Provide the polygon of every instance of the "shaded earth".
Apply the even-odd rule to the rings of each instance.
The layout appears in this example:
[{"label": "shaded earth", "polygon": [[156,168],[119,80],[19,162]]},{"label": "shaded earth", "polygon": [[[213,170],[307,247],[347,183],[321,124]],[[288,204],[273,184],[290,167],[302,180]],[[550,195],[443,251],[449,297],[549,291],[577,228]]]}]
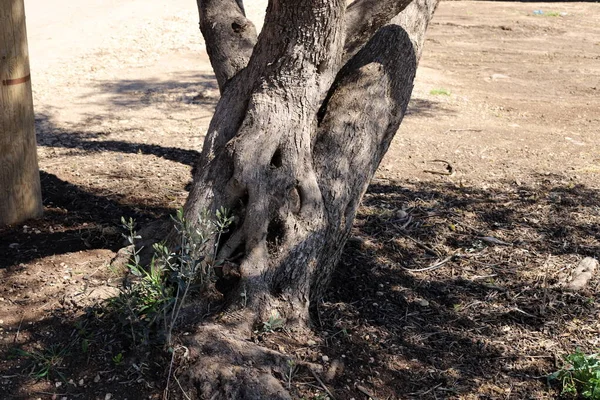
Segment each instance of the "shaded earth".
[{"label": "shaded earth", "polygon": [[[564,291],[563,285],[583,257],[600,257],[600,23],[600,3],[528,3],[459,1],[442,3],[431,25],[408,114],[367,193],[331,287],[315,312],[314,338],[307,342],[284,331],[261,334],[260,342],[288,355],[324,366],[320,378],[298,367],[281,378],[297,398],[312,399],[423,399],[557,399],[561,389],[545,377],[562,365],[562,357],[578,348],[591,353],[600,348],[600,281],[596,275],[581,292]],[[0,394],[10,399],[162,399],[172,355],[157,346],[136,344],[121,325],[104,314],[106,300],[120,293],[122,271],[109,268],[109,262],[123,245],[120,216],[135,218],[139,226],[172,213],[185,202],[190,175],[219,94],[198,28],[193,2],[91,0],[80,10],[64,0],[26,0],[42,186],[45,210],[44,218],[0,230]],[[259,24],[265,2],[256,1],[246,10]],[[184,373],[174,364],[174,376]],[[172,389],[174,398],[186,396]],[[194,330],[188,325],[178,335]]]}]

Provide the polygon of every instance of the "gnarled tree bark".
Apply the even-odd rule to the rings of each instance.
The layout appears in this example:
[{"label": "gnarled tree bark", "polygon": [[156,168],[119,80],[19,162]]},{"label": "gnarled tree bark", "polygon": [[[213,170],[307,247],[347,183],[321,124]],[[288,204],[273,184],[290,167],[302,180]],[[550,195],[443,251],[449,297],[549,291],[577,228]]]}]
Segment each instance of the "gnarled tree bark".
[{"label": "gnarled tree bark", "polygon": [[[408,104],[427,25],[439,0],[383,1],[358,0],[346,9],[346,0],[270,0],[263,30],[249,57],[244,44],[248,39],[235,36],[234,22],[244,15],[236,0],[198,0],[202,24],[210,28],[212,18],[219,18],[213,31],[205,36],[210,55],[222,92],[195,172],[193,186],[185,207],[186,216],[192,221],[201,210],[215,210],[222,206],[232,209],[238,220],[227,240],[220,244],[219,257],[239,259],[239,280],[225,295],[227,308],[218,321],[207,321],[187,340],[194,358],[185,384],[196,398],[259,399],[285,399],[290,397],[272,373],[285,367],[286,356],[248,343],[254,327],[275,312],[286,320],[286,328],[302,333],[309,329],[309,306],[323,294],[350,231],[360,200],[398,128]],[[218,17],[206,11],[218,3],[228,5]],[[240,55],[247,63],[228,64],[224,59]],[[233,38],[238,42],[227,46],[222,42]],[[241,53],[227,54],[235,48],[244,48]],[[218,31],[217,26],[228,28],[230,32]]]},{"label": "gnarled tree bark", "polygon": [[222,91],[226,83],[242,69],[246,66],[257,40],[256,29],[251,21],[246,18],[242,0],[197,0],[200,19],[199,25],[206,42],[210,44],[207,50],[219,87]]}]

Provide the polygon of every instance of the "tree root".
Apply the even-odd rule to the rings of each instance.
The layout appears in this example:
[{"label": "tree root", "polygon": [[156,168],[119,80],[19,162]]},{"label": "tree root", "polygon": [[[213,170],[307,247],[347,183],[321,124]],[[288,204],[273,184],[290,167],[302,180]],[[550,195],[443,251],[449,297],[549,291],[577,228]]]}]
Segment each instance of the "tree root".
[{"label": "tree root", "polygon": [[[236,328],[230,329],[227,324],[218,324],[212,323],[203,326],[193,335],[185,338],[184,345],[190,350],[189,355],[184,367],[186,372],[177,377],[182,386],[187,398],[223,400],[259,400],[263,399],[282,400],[293,399],[282,383],[290,368],[290,361],[293,357],[263,347],[249,340],[238,333]],[[320,370],[320,365],[314,367]]]}]

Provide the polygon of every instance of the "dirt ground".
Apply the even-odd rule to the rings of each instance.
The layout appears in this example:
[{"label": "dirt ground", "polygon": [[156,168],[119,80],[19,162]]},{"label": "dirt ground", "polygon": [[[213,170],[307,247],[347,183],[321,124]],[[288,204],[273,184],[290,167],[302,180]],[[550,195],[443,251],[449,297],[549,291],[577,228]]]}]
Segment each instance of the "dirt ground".
[{"label": "dirt ground", "polygon": [[[600,279],[596,276],[583,291],[569,292],[560,287],[581,259],[600,255],[600,3],[527,3],[458,1],[441,3],[430,29],[409,111],[363,202],[341,264],[315,319],[314,342],[301,344],[283,332],[264,335],[264,344],[300,358],[323,364],[322,384],[306,371],[297,371],[288,384],[298,398],[326,399],[325,387],[338,399],[556,399],[561,390],[545,378],[561,365],[561,357],[579,348],[589,353],[600,349]],[[26,0],[40,167],[45,209],[44,218],[0,231],[0,398],[30,399],[137,399],[162,397],[170,356],[150,347],[134,348],[94,304],[118,293],[119,276],[107,266],[122,244],[118,219],[133,216],[139,225],[174,212],[185,201],[190,173],[219,95],[198,28],[194,2],[179,0],[90,0],[81,8],[66,0]],[[247,12],[259,22],[265,1],[251,1]],[[48,376],[40,378],[45,366],[50,366]]]}]

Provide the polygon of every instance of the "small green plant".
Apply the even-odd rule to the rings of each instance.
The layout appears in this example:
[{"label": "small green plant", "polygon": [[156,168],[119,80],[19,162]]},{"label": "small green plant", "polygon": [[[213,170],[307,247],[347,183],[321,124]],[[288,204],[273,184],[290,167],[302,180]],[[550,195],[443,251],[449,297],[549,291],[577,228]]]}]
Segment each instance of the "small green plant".
[{"label": "small green plant", "polygon": [[16,355],[29,359],[31,363],[29,374],[39,379],[46,378],[50,378],[57,376],[64,380],[65,380],[64,375],[59,370],[63,368],[64,360],[68,353],[68,347],[62,347],[58,345],[54,345],[40,351],[32,351],[30,352],[19,349],[15,350]]},{"label": "small green plant", "polygon": [[123,353],[119,352],[118,354],[112,357],[112,360],[115,366],[118,366],[122,364],[124,359]]},{"label": "small green plant", "polygon": [[297,371],[297,363],[293,360],[288,358],[287,363],[288,369],[285,374],[285,377],[287,381],[289,391],[291,388],[292,381]]},{"label": "small green plant", "polygon": [[600,400],[600,361],[599,354],[593,354],[587,355],[578,349],[576,352],[565,357],[565,366],[548,377],[551,380],[559,380],[562,385],[562,393],[565,394],[579,395],[583,398],[594,400]]},{"label": "small green plant", "polygon": [[430,92],[431,95],[437,95],[450,96],[451,94],[450,90],[444,89],[445,88],[441,88],[437,89],[432,89]]},{"label": "small green plant", "polygon": [[87,353],[89,349],[90,341],[87,339],[82,339],[81,344],[81,349],[83,353]]},{"label": "small green plant", "polygon": [[279,312],[273,310],[270,315],[268,320],[263,322],[263,332],[267,333],[271,333],[275,331],[279,330],[283,328],[285,324],[285,320],[280,316]]},{"label": "small green plant", "polygon": [[143,248],[135,248],[136,240],[142,238],[136,233],[134,220],[122,218],[121,223],[127,234],[122,234],[133,247],[130,256],[132,261],[126,266],[135,278],[131,285],[122,290],[119,296],[111,301],[116,310],[120,311],[120,318],[123,324],[129,326],[132,339],[136,342],[140,339],[147,343],[153,330],[160,329],[167,346],[171,345],[172,332],[179,318],[180,312],[190,291],[196,287],[205,288],[214,280],[215,274],[214,269],[222,263],[217,258],[217,251],[221,237],[235,220],[226,209],[220,208],[212,220],[205,211],[193,222],[186,219],[181,208],[173,219],[176,236],[172,252],[165,243],[157,243],[153,245],[153,258],[148,266],[142,266],[140,254]]}]

